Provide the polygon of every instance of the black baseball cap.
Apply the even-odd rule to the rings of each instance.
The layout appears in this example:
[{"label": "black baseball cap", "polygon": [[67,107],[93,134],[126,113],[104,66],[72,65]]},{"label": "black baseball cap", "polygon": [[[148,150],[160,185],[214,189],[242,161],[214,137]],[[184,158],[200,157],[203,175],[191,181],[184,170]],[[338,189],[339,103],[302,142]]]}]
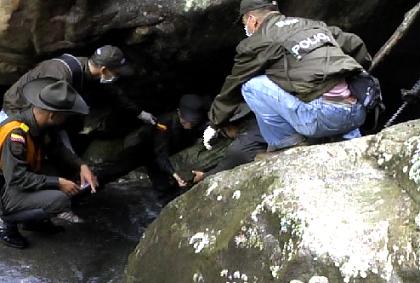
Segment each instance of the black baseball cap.
[{"label": "black baseball cap", "polygon": [[277,7],[277,1],[269,0],[242,0],[240,4],[240,8],[239,13],[240,11],[240,16],[242,16],[247,13],[251,11],[259,9],[265,7],[273,6]]},{"label": "black baseball cap", "polygon": [[205,119],[208,108],[208,104],[205,98],[199,96],[194,94],[186,94],[181,97],[179,104],[179,109],[181,117],[187,121],[193,124],[197,124],[201,122]]},{"label": "black baseball cap", "polygon": [[111,70],[117,71],[119,75],[125,76],[132,75],[134,71],[127,61],[121,49],[115,46],[110,45],[106,45],[97,49],[94,53],[90,58],[95,65],[103,66]]}]

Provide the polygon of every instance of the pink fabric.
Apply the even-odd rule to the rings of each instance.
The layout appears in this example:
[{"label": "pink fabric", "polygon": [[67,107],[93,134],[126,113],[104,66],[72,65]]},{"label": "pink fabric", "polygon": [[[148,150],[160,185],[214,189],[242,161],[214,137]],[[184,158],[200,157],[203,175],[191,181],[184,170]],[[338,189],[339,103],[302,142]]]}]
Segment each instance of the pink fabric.
[{"label": "pink fabric", "polygon": [[333,88],[327,92],[323,94],[323,96],[334,99],[335,98],[348,98],[351,94],[351,93],[346,82],[344,81],[342,81]]}]

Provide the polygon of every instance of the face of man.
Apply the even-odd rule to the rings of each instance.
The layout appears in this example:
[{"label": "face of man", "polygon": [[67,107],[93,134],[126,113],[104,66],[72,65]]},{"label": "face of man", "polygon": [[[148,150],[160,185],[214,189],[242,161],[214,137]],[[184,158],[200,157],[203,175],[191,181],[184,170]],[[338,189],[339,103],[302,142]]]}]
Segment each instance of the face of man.
[{"label": "face of man", "polygon": [[257,21],[256,17],[250,14],[251,13],[246,13],[242,18],[242,22],[244,25],[244,29],[247,37],[249,37],[255,32],[257,25]]},{"label": "face of man", "polygon": [[68,118],[71,114],[62,112],[49,112],[48,116],[48,120],[47,125],[51,127],[58,126],[62,125]]},{"label": "face of man", "polygon": [[105,83],[103,84],[111,83],[115,82],[118,78],[118,73],[115,71],[113,71],[105,67],[101,67],[100,70],[100,83]]},{"label": "face of man", "polygon": [[178,111],[178,115],[180,123],[184,129],[189,130],[193,128],[194,126],[195,125],[191,122],[183,118],[179,110]]}]

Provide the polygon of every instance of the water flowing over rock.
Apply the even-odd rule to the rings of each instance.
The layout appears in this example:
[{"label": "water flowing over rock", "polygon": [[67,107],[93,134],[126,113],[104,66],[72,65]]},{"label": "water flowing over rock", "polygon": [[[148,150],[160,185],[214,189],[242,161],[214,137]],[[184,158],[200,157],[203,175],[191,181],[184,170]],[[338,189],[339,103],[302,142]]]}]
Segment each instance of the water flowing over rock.
[{"label": "water flowing over rock", "polygon": [[414,283],[420,278],[420,216],[419,212],[420,186],[419,168],[420,138],[420,121],[416,120],[389,128],[376,135],[344,142],[290,149],[268,158],[218,174],[209,178],[167,206],[156,221],[149,226],[136,249],[130,256],[125,275],[126,282],[164,283],[169,282],[294,282],[301,282]]}]

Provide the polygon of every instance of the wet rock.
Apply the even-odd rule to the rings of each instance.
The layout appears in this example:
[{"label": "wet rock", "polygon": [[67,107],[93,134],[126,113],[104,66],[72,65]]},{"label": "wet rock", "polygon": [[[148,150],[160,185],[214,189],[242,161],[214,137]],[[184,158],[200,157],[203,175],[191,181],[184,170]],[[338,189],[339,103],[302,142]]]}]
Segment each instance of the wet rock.
[{"label": "wet rock", "polygon": [[385,170],[391,177],[397,180],[403,190],[404,190],[420,205],[420,135],[411,135],[407,136],[407,133],[420,132],[420,124],[415,122],[403,123],[397,127],[392,127],[378,134],[375,139],[372,140],[368,154],[377,160],[377,164],[380,168]]},{"label": "wet rock", "polygon": [[124,268],[127,262],[127,255],[132,251],[148,224],[155,219],[162,207],[153,190],[149,187],[142,186],[135,182],[110,183],[104,190],[99,191],[94,195],[85,195],[72,203],[74,212],[84,219],[86,223],[78,224],[69,224],[65,222],[53,219],[58,224],[65,227],[66,232],[53,235],[46,235],[34,232],[22,231],[23,235],[28,239],[30,245],[27,249],[19,250],[0,244],[0,282],[15,283],[22,282],[35,283],[58,282],[121,282]]},{"label": "wet rock", "polygon": [[344,142],[293,148],[256,162],[210,177],[165,207],[158,219],[149,226],[129,260],[125,273],[125,282],[178,282],[339,282],[376,283],[387,282],[416,283],[420,277],[420,233],[415,220],[419,218],[419,204],[414,196],[417,190],[417,141],[420,134],[420,121],[416,120],[389,128],[376,135]]},{"label": "wet rock", "polygon": [[90,143],[84,154],[84,160],[92,164],[99,165],[105,162],[111,162],[117,160],[119,154],[123,149],[123,143],[122,139],[96,139]]},{"label": "wet rock", "polygon": [[[200,13],[204,10],[233,2],[230,0],[206,1],[182,0],[156,1],[90,1],[86,0],[78,1],[62,1],[59,6],[53,1],[39,1],[1,0],[0,5],[0,84],[10,84],[17,75],[34,63],[33,55],[45,56],[58,51],[82,48],[101,39],[118,38],[119,46],[123,42],[130,44],[137,44],[143,42],[152,36],[163,38],[175,32],[190,36],[192,29],[188,27],[195,14]],[[204,26],[200,31],[207,30]]]}]

